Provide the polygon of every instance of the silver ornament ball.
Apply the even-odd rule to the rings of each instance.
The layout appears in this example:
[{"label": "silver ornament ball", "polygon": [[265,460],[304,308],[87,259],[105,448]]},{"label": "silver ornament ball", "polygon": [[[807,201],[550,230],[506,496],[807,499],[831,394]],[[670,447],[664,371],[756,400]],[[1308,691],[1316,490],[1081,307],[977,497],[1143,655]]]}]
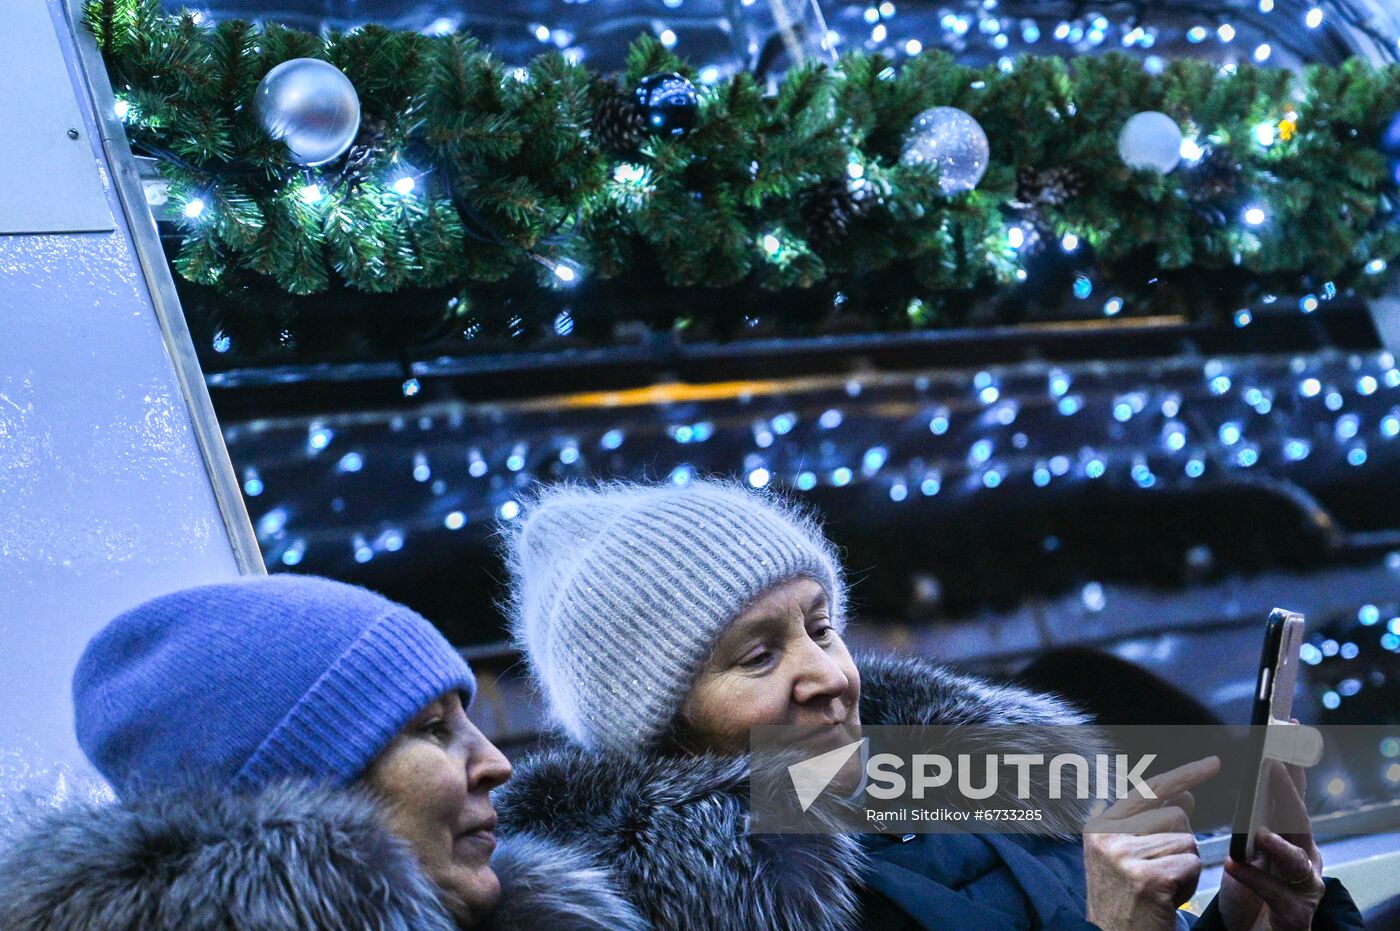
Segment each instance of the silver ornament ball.
[{"label": "silver ornament ball", "polygon": [[1183,135],[1176,121],[1166,114],[1155,111],[1144,111],[1136,114],[1127,121],[1121,130],[1118,142],[1120,156],[1127,165],[1134,169],[1154,171],[1163,174],[1171,172],[1181,161],[1180,151]]},{"label": "silver ornament ball", "polygon": [[351,145],[359,130],[361,111],[358,95],[351,81],[335,66],[317,59],[299,58],[281,63],[268,72],[259,84],[255,96],[256,111],[262,126],[271,137],[285,142],[295,162],[307,166],[321,165],[340,157]]},{"label": "silver ornament ball", "polygon": [[933,165],[938,167],[940,188],[946,197],[974,189],[987,171],[990,157],[988,137],[975,118],[958,108],[941,106],[922,111],[913,121],[910,135],[903,149],[902,160],[905,165]]}]

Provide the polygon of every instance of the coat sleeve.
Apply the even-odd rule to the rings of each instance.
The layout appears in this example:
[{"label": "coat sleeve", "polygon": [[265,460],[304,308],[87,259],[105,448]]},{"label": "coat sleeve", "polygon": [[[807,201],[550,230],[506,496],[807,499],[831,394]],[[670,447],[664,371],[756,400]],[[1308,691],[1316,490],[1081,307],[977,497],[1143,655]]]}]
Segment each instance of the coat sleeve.
[{"label": "coat sleeve", "polygon": [[[1324,877],[1325,893],[1312,922],[1312,931],[1365,931],[1365,921],[1349,892],[1337,878]],[[1194,931],[1227,931],[1218,911],[1218,899],[1213,899],[1197,920],[1187,926]],[[1186,916],[1185,912],[1178,912],[1178,916]]]}]

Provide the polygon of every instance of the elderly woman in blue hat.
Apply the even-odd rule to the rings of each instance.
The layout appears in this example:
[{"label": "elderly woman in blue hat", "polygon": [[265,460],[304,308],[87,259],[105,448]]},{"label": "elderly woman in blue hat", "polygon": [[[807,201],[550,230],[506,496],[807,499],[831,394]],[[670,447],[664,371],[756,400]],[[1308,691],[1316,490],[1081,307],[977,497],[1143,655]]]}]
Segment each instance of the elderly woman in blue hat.
[{"label": "elderly woman in blue hat", "polygon": [[613,890],[607,869],[580,850],[526,834],[499,841],[490,793],[512,776],[509,762],[469,719],[476,680],[466,662],[421,615],[366,590],[321,578],[281,576],[192,588],[156,598],[116,618],[92,638],[72,681],[79,744],[119,797],[115,803],[70,808],[45,816],[0,854],[0,926],[9,931],[315,929],[418,929],[432,931],[479,927],[634,928],[641,922]]}]

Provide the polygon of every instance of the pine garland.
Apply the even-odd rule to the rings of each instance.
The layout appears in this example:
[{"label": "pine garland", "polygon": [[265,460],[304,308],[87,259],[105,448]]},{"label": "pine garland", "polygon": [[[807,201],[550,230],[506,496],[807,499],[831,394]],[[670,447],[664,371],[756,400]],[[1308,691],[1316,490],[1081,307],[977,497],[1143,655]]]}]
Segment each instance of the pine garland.
[{"label": "pine garland", "polygon": [[[791,70],[773,96],[744,73],[702,90],[698,125],[679,139],[641,135],[616,96],[652,73],[692,69],[650,37],[637,39],[621,76],[599,76],[553,52],[512,70],[467,36],[431,37],[373,26],[322,37],[282,27],[164,14],[156,0],[89,0],[85,15],[105,57],[134,148],[158,156],[176,208],[198,197],[208,209],[183,221],[174,266],[188,281],[232,290],[261,275],[294,296],[350,287],[367,293],[449,287],[468,304],[476,291],[527,273],[545,290],[568,285],[554,270],[562,263],[593,279],[623,278],[641,267],[675,288],[764,291],[821,287],[828,293],[865,288],[880,275],[899,276],[919,298],[920,319],[949,319],[939,309],[1039,285],[1007,238],[1009,227],[1028,216],[1044,234],[1077,236],[1101,292],[1153,301],[1158,280],[1231,282],[1219,300],[1177,309],[1200,314],[1225,312],[1264,293],[1372,292],[1388,279],[1376,271],[1400,256],[1400,225],[1391,222],[1396,186],[1377,140],[1400,106],[1400,67],[1377,69],[1358,61],[1292,73],[1179,59],[1153,75],[1125,54],[1076,59],[1023,56],[1011,71],[963,66],[939,51],[922,54],[897,69],[880,55],[847,54],[835,68],[815,65]],[[359,91],[364,117],[362,135],[347,158],[308,173],[259,128],[251,101],[259,79],[276,64],[294,57],[320,57],[343,69]],[[991,166],[976,191],[943,197],[932,169],[901,164],[899,155],[913,117],[935,105],[957,106],[976,116],[991,141]],[[1165,111],[1196,138],[1208,157],[1163,176],[1128,169],[1117,154],[1117,135],[1129,116],[1144,109]],[[1290,130],[1268,147],[1254,141],[1256,127],[1288,119]],[[394,174],[409,169],[420,181],[411,195],[393,191]],[[1268,221],[1252,227],[1240,218],[1251,204],[1264,207]],[[313,203],[298,195],[310,180],[325,194]]]}]

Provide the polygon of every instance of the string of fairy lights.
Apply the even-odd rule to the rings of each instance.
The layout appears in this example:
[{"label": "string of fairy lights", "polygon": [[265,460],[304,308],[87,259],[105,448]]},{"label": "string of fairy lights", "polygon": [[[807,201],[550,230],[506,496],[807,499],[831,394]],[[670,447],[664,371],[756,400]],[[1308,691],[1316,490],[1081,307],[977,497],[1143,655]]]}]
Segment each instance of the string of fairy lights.
[{"label": "string of fairy lights", "polygon": [[[1328,352],[1160,359],[1143,362],[1020,363],[965,370],[738,384],[635,395],[625,392],[497,404],[433,403],[401,411],[368,411],[229,424],[225,434],[265,556],[272,569],[352,574],[372,563],[412,560],[418,548],[450,546],[457,535],[488,542],[498,525],[518,518],[523,498],[536,483],[568,479],[665,479],[682,486],[705,475],[735,475],[752,486],[795,494],[839,492],[852,514],[942,501],[952,514],[960,501],[1062,494],[1094,483],[1108,494],[1157,494],[1235,486],[1259,480],[1305,490],[1340,481],[1385,482],[1400,464],[1400,368],[1390,352]],[[1356,721],[1400,684],[1393,671],[1400,653],[1400,601],[1378,589],[1349,616],[1318,618],[1302,651],[1312,700],[1331,723]],[[1091,615],[1112,611],[1115,586],[1088,580],[1073,595]],[[1380,785],[1400,785],[1400,756],[1381,745]],[[1340,805],[1370,784],[1343,775],[1325,793]],[[1184,554],[1188,563],[1207,566],[1223,556],[1202,543]],[[1383,562],[1400,585],[1399,539]]]},{"label": "string of fairy lights", "polygon": [[[823,56],[857,47],[894,56],[938,47],[985,61],[1052,44],[1081,55],[1112,47],[1147,52],[1184,42],[1198,54],[1216,46],[1223,59],[1268,61],[1280,54],[1305,62],[1358,52],[1382,58],[1396,55],[1396,32],[1384,6],[1345,0],[1249,0],[1240,3],[1123,1],[1088,4],[1065,2],[1016,3],[1005,0],[877,0],[862,2],[783,0],[782,24],[794,30],[805,55]],[[467,14],[449,5],[420,4],[392,18],[395,23],[436,36],[471,29],[509,63],[524,62],[542,48],[556,48],[575,61],[600,60],[615,66],[637,30],[651,30],[665,46],[707,63],[699,78],[709,84],[740,68],[763,69],[765,55],[791,53],[771,0],[664,0],[657,10],[624,4],[567,4],[557,7],[550,22],[529,17],[533,9],[501,4]],[[352,20],[326,20],[324,10],[290,19],[308,26],[347,28]],[[209,5],[221,15],[248,15],[245,1],[222,11],[218,2]],[[285,20],[290,13],[285,2],[276,9]]]},{"label": "string of fairy lights", "polygon": [[[617,407],[617,399],[597,398],[578,408],[545,401],[508,405],[432,404],[418,413],[350,413],[294,421],[254,421],[228,426],[226,437],[270,562],[295,567],[313,548],[365,562],[399,550],[415,532],[489,525],[518,515],[520,495],[535,483],[566,478],[665,478],[682,485],[706,473],[737,475],[756,489],[775,485],[799,492],[850,486],[897,503],[921,496],[987,494],[1014,487],[1026,491],[1095,480],[1142,490],[1174,488],[1264,474],[1305,486],[1323,484],[1340,468],[1378,474],[1400,460],[1400,369],[1387,353],[1330,353],[1124,362],[998,366],[975,371],[882,376],[820,385],[769,383],[737,387],[732,397]],[[366,486],[413,489],[399,498],[354,493]]]}]

